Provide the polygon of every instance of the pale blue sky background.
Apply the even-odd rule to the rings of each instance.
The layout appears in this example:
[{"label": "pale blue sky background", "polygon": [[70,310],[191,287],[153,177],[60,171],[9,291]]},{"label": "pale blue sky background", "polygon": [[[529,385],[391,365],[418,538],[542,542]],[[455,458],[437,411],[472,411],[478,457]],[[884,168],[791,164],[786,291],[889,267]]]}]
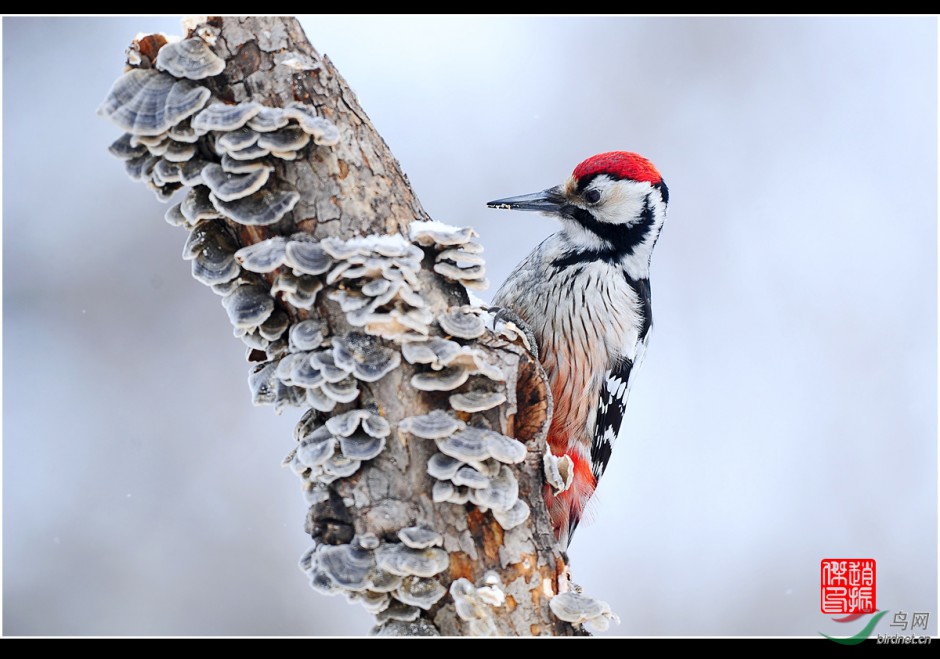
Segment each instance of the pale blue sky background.
[{"label": "pale blue sky background", "polygon": [[[517,261],[556,226],[543,217],[486,210],[488,199],[540,190],[563,180],[580,160],[600,150],[640,151],[658,164],[671,190],[669,218],[652,264],[654,334],[628,410],[627,428],[599,490],[595,523],[580,527],[570,550],[575,582],[612,605],[624,622],[610,633],[630,635],[783,635],[850,634],[819,612],[819,560],[830,557],[876,558],[879,609],[930,612],[930,632],[937,630],[937,168],[937,44],[934,18],[653,18],[309,17],[302,20],[314,45],[334,60],[402,165],[434,219],[479,229],[494,290]],[[163,222],[164,207],[105,150],[120,132],[94,113],[121,68],[124,48],[137,31],[180,33],[177,19],[7,19],[3,23],[3,629],[6,634],[364,634],[371,622],[362,609],[311,591],[295,563],[310,541],[303,535],[304,506],[294,474],[280,468],[298,414],[251,407],[243,352],[216,297],[193,279],[180,255],[185,233]]]}]

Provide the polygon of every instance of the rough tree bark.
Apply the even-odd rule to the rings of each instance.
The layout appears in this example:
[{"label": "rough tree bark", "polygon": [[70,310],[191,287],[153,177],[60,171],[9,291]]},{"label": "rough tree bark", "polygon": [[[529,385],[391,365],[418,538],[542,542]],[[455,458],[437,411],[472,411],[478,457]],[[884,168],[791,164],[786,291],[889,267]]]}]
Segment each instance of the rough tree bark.
[{"label": "rough tree bark", "polygon": [[[183,186],[187,196],[167,213],[168,221],[191,230],[186,248],[196,277],[213,287],[248,346],[254,402],[309,407],[295,434],[298,443],[287,459],[301,478],[310,507],[305,527],[317,544],[301,559],[315,589],[357,600],[378,616],[374,634],[579,635],[582,627],[557,618],[548,602],[568,588],[566,557],[554,539],[542,496],[544,440],[552,405],[544,374],[519,331],[469,303],[464,285],[481,282],[482,262],[470,231],[431,224],[394,157],[329,59],[316,53],[294,18],[210,18],[185,23],[184,41],[167,43],[159,34],[137,39],[128,51],[128,68],[100,110],[128,132],[111,147],[134,177],[145,181],[164,199]],[[582,619],[611,617],[601,607]],[[384,243],[370,236],[400,236]]]}]

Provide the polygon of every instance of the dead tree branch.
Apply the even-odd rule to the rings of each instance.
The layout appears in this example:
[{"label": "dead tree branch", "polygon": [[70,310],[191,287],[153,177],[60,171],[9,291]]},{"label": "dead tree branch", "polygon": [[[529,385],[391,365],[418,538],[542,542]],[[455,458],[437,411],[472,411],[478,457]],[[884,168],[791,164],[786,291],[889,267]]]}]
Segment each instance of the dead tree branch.
[{"label": "dead tree branch", "polygon": [[552,407],[545,376],[518,329],[469,302],[466,288],[484,285],[483,261],[472,231],[430,222],[390,151],[329,59],[316,53],[293,18],[210,18],[185,23],[182,41],[152,35],[135,40],[128,52],[127,68],[99,110],[126,132],[111,147],[133,178],[146,182],[163,201],[181,191],[166,220],[189,230],[185,252],[196,278],[214,289],[248,350],[254,403],[307,409],[295,432],[296,445],[286,460],[301,479],[309,508],[305,528],[316,543],[300,560],[315,589],[358,601],[376,616],[378,634],[437,634],[570,635],[582,633],[577,622],[606,621],[610,611],[583,609],[573,592],[548,603],[567,588],[567,565],[554,539],[542,496],[545,435]]}]

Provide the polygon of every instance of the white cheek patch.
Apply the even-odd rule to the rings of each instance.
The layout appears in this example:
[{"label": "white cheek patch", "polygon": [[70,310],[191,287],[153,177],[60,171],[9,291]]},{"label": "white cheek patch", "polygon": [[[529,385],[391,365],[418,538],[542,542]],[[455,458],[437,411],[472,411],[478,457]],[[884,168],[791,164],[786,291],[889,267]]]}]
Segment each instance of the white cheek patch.
[{"label": "white cheek patch", "polygon": [[601,202],[591,207],[591,211],[599,221],[611,224],[628,224],[641,215],[651,187],[649,183],[626,180],[614,181],[606,177],[598,177],[602,180],[597,183],[596,188],[602,192]]}]

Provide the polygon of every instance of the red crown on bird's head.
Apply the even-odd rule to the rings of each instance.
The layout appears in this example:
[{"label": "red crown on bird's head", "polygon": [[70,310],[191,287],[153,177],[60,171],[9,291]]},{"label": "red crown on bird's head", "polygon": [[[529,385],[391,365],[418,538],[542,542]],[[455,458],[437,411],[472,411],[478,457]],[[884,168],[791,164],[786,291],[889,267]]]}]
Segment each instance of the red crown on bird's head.
[{"label": "red crown on bird's head", "polygon": [[662,182],[662,177],[654,165],[641,155],[632,152],[614,151],[595,155],[585,160],[574,169],[573,176],[579,182],[588,177],[598,174],[605,174],[617,179],[628,179],[636,181],[648,182],[655,185]]}]

